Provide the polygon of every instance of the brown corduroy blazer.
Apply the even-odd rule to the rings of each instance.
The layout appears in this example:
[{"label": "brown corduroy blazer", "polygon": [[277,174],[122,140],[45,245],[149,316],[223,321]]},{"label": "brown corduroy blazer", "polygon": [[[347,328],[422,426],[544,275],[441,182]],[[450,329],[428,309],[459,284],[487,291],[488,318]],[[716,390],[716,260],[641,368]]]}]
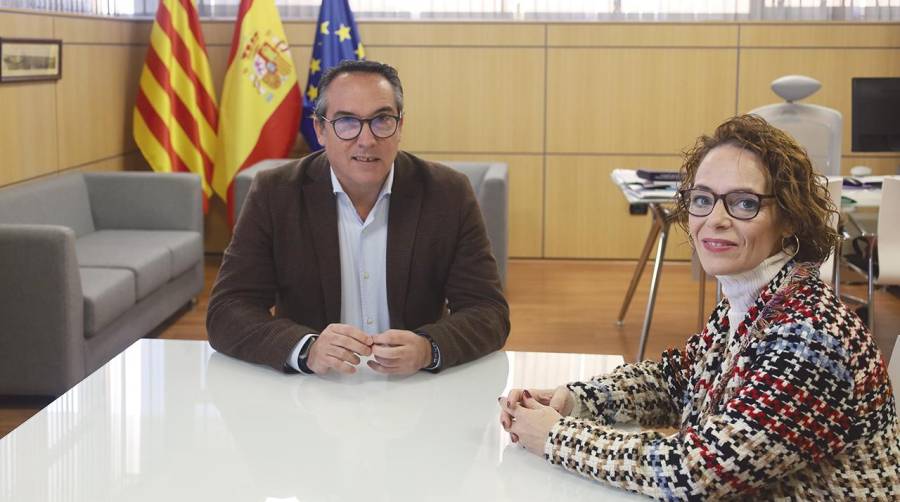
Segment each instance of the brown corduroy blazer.
[{"label": "brown corduroy blazer", "polygon": [[[265,364],[282,371],[293,371],[285,363],[296,345],[307,333],[317,333],[341,319],[341,279],[336,197],[333,193],[327,156],[320,152],[256,175],[238,220],[211,293],[206,322],[210,344],[218,351],[249,362]],[[389,208],[387,247],[387,291],[391,327],[429,334],[441,349],[442,369],[466,362],[501,348],[510,332],[509,309],[500,287],[498,272],[475,195],[465,175],[400,151],[394,162],[394,180]]]}]

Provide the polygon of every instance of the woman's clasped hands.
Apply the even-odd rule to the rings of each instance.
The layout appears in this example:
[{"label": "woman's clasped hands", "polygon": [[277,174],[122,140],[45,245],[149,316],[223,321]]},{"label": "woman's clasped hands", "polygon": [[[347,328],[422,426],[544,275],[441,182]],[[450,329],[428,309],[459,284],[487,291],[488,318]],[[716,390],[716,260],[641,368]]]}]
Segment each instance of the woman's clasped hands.
[{"label": "woman's clasped hands", "polygon": [[545,442],[552,427],[564,416],[571,414],[575,404],[575,398],[571,391],[565,386],[560,386],[555,389],[512,389],[507,396],[498,398],[501,409],[500,416],[500,422],[504,429],[510,433],[511,441],[538,455],[543,455]]}]

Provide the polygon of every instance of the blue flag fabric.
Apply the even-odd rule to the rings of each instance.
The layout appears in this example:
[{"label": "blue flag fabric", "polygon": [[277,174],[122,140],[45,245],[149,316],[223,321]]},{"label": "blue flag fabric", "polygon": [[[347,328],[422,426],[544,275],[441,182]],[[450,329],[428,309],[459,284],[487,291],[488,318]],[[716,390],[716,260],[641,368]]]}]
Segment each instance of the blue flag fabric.
[{"label": "blue flag fabric", "polygon": [[303,98],[303,112],[300,130],[312,152],[322,148],[316,138],[312,117],[318,95],[318,84],[324,72],[344,60],[365,60],[365,52],[348,0],[322,0],[309,68],[308,79]]}]

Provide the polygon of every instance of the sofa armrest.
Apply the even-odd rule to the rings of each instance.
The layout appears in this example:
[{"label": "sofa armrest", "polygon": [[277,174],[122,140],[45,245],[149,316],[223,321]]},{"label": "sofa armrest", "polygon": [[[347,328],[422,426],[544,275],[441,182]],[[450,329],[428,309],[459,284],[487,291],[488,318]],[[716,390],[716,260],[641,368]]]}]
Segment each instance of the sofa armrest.
[{"label": "sofa armrest", "polygon": [[106,173],[84,173],[87,186],[95,229],[186,230],[203,232],[203,200],[200,179],[197,175],[188,173],[118,172]]},{"label": "sofa armrest", "polygon": [[0,224],[0,304],[0,395],[60,395],[85,376],[83,324],[83,300],[79,270],[75,254],[75,234],[68,226]]}]

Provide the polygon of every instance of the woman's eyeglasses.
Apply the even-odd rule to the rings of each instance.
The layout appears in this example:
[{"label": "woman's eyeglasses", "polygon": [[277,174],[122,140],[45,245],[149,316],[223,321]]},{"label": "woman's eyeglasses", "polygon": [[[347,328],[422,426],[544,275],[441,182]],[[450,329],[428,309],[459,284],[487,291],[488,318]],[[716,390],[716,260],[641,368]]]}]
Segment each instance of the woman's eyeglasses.
[{"label": "woman's eyeglasses", "polygon": [[723,200],[726,212],[732,217],[739,220],[751,220],[757,216],[761,208],[763,199],[774,198],[774,195],[765,195],[744,191],[735,191],[720,195],[706,189],[695,188],[680,191],[681,202],[689,214],[698,217],[704,217],[711,214],[718,200]]}]

